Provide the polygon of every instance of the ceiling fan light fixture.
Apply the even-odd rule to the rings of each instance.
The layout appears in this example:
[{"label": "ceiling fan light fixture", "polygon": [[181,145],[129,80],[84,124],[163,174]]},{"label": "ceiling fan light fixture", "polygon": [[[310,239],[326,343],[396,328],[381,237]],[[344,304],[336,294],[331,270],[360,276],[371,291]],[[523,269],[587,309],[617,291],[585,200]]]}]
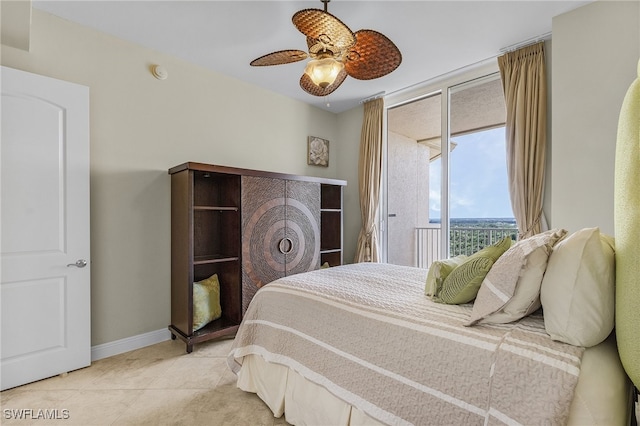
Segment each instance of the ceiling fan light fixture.
[{"label": "ceiling fan light fixture", "polygon": [[300,87],[306,92],[314,96],[326,96],[335,91],[344,81],[347,76],[360,80],[369,80],[384,76],[395,70],[402,61],[401,53],[395,44],[383,34],[372,30],[363,29],[353,33],[341,20],[327,12],[327,3],[332,0],[320,0],[324,5],[324,10],[316,9],[304,9],[297,12],[292,16],[293,25],[306,37],[308,53],[300,50],[286,50],[269,53],[250,62],[250,66],[264,66],[285,64],[300,61],[307,58],[311,59],[300,79]]},{"label": "ceiling fan light fixture", "polygon": [[307,74],[314,84],[322,88],[325,88],[334,83],[339,73],[345,68],[343,63],[332,58],[325,58],[323,59],[312,59],[307,65],[305,69],[305,74]]}]

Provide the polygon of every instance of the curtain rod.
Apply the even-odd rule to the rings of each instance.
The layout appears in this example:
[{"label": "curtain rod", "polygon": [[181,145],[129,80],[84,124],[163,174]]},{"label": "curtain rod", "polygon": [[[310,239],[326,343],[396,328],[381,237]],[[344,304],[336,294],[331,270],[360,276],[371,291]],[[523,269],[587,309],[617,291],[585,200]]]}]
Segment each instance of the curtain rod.
[{"label": "curtain rod", "polygon": [[539,35],[509,46],[501,48],[500,51],[502,53],[512,52],[521,48],[529,46],[545,40],[551,39],[551,31],[543,34]]},{"label": "curtain rod", "polygon": [[[454,74],[486,64],[500,56],[508,51],[515,50],[540,41],[551,39],[552,32],[547,32],[514,44],[500,49],[499,53],[470,64],[433,77],[429,79],[401,89],[396,90],[385,95],[392,95],[412,89],[416,87],[425,85],[443,78],[448,75]],[[362,103],[375,97],[372,97],[359,102]]]},{"label": "curtain rod", "polygon": [[362,104],[372,100],[374,100],[378,98],[382,97],[387,93],[384,91],[377,93],[367,98],[360,100],[359,103]]}]

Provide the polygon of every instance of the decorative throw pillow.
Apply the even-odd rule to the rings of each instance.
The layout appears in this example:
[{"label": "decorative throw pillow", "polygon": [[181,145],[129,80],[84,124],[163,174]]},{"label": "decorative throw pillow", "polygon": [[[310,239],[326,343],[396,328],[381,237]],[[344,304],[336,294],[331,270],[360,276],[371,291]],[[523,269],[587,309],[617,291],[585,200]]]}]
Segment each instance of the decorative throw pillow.
[{"label": "decorative throw pillow", "polygon": [[220,302],[220,286],[217,274],[215,274],[204,280],[194,283],[193,288],[193,331],[198,330],[210,322],[221,317],[222,313]]},{"label": "decorative throw pillow", "polygon": [[476,296],[480,286],[484,278],[491,268],[494,262],[506,251],[511,247],[511,237],[506,237],[493,245],[484,248],[468,257],[445,278],[439,293],[433,296],[433,300],[440,303],[453,304],[461,304],[471,302]]},{"label": "decorative throw pillow", "polygon": [[426,281],[425,290],[425,295],[431,298],[440,292],[444,279],[458,266],[468,257],[465,255],[460,255],[453,258],[442,260],[434,261],[429,268]]},{"label": "decorative throw pillow", "polygon": [[546,331],[553,339],[578,346],[590,347],[602,342],[611,332],[614,325],[615,309],[615,263],[613,238],[600,233],[599,228],[586,228],[574,233],[560,242],[553,248],[541,286],[541,299]]},{"label": "decorative throw pillow", "polygon": [[470,320],[467,325],[473,325],[477,323],[509,323],[525,317],[540,308],[540,289],[542,280],[553,245],[567,233],[565,229],[553,229],[517,242],[497,260],[483,281],[476,298]]}]

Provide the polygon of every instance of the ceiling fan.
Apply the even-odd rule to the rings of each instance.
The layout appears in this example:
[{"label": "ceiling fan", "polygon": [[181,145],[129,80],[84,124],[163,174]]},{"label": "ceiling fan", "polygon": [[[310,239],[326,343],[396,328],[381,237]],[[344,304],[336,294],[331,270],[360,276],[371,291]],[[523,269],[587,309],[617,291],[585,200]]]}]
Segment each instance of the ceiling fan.
[{"label": "ceiling fan", "polygon": [[296,28],[306,36],[309,53],[299,50],[283,50],[270,53],[251,61],[250,66],[267,66],[291,63],[311,58],[300,80],[300,87],[311,95],[325,96],[336,90],[348,76],[361,80],[375,79],[391,73],[400,65],[402,58],[400,51],[393,42],[384,35],[376,31],[365,29],[353,32],[339,19],[327,12],[327,3],[332,0],[320,0],[324,5],[324,10],[316,9],[303,9],[293,14],[292,21]]}]

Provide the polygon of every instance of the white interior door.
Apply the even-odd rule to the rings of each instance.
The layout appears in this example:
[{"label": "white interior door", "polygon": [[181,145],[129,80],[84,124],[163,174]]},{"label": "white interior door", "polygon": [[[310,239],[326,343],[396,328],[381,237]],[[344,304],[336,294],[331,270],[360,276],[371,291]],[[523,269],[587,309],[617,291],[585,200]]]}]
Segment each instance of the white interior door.
[{"label": "white interior door", "polygon": [[2,92],[1,111],[1,269],[0,301],[1,311],[1,389],[3,390],[90,365],[90,256],[89,221],[89,92],[87,87],[8,68],[2,66],[0,76]]}]

